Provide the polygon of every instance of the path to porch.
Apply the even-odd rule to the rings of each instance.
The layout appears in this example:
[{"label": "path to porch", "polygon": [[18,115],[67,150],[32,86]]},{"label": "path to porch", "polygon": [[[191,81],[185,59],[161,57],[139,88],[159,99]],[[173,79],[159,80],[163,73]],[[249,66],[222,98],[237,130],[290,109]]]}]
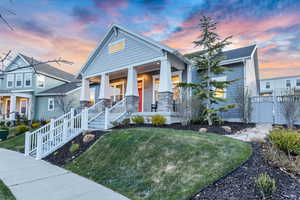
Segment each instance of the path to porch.
[{"label": "path to porch", "polygon": [[129,200],[129,199],[105,187],[73,173],[53,165],[42,160],[36,160],[30,156],[25,157],[23,154],[3,149],[0,149],[0,178],[9,188],[18,200],[62,200],[72,199],[81,200],[91,199],[112,200]]}]

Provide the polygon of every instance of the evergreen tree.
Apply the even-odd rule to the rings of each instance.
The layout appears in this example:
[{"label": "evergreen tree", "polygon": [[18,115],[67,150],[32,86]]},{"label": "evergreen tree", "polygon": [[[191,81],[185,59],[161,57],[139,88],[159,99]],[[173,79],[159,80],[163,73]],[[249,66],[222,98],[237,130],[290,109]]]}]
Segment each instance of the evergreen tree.
[{"label": "evergreen tree", "polygon": [[199,78],[199,83],[180,83],[179,87],[187,88],[191,88],[200,101],[205,104],[204,112],[203,113],[205,118],[210,126],[212,125],[214,121],[222,120],[216,115],[220,112],[226,111],[231,108],[236,107],[233,104],[222,106],[221,107],[220,103],[225,101],[225,99],[217,96],[215,92],[223,92],[226,87],[235,80],[231,80],[219,81],[212,78],[217,77],[225,74],[225,72],[231,70],[227,67],[220,66],[221,61],[225,59],[223,54],[223,50],[227,45],[231,44],[228,40],[232,38],[232,36],[227,37],[222,40],[216,32],[217,27],[217,23],[212,20],[212,18],[206,16],[202,16],[199,25],[201,30],[201,34],[197,40],[193,42],[196,47],[200,47],[202,49],[201,53],[192,54],[192,60],[197,70]]}]

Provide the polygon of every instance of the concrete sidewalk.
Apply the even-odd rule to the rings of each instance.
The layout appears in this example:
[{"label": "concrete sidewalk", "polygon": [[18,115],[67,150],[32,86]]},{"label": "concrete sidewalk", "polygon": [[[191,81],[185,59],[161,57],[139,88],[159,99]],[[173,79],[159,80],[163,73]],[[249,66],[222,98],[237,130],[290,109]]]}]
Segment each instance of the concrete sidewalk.
[{"label": "concrete sidewalk", "polygon": [[15,196],[17,200],[129,200],[129,199],[105,187],[73,173],[41,160],[36,160],[30,157],[25,157],[23,154],[3,149],[0,149],[0,178],[9,188]]}]

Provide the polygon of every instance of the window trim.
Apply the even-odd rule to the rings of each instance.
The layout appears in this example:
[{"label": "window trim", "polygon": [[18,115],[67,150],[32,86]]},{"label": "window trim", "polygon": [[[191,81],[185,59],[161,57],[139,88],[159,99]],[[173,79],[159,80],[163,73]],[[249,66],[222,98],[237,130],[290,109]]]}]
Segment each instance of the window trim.
[{"label": "window trim", "polygon": [[296,79],[296,87],[300,87],[300,79]]},{"label": "window trim", "polygon": [[[7,88],[13,88],[14,86],[14,81],[15,77],[14,74],[7,74],[7,79],[6,84]],[[12,84],[10,87],[9,84],[7,83],[12,82]],[[11,79],[11,81],[9,77],[13,77]]]},{"label": "window trim", "polygon": [[[24,87],[32,87],[32,73],[24,73]],[[26,85],[26,80],[27,82],[26,76],[29,76],[31,78],[27,79],[30,81],[30,85]]]},{"label": "window trim", "polygon": [[[292,87],[291,80],[287,79],[285,82],[286,88],[291,88]],[[289,81],[289,85],[288,87],[288,83]]]},{"label": "window trim", "polygon": [[[54,98],[48,98],[48,111],[54,111]],[[50,108],[51,103],[49,102],[52,102],[52,108]]]},{"label": "window trim", "polygon": [[269,81],[265,83],[265,89],[271,89],[271,83]]},{"label": "window trim", "polygon": [[[20,88],[23,87],[23,73],[17,73],[15,77],[15,86],[16,88]],[[21,85],[19,87],[17,83],[19,81],[20,81],[21,81]],[[20,80],[17,79],[20,78]]]},{"label": "window trim", "polygon": [[[36,82],[37,88],[45,88],[45,76],[40,74],[37,74],[37,81]],[[42,80],[43,83],[43,86],[39,86],[39,78],[42,78],[43,82]]]}]

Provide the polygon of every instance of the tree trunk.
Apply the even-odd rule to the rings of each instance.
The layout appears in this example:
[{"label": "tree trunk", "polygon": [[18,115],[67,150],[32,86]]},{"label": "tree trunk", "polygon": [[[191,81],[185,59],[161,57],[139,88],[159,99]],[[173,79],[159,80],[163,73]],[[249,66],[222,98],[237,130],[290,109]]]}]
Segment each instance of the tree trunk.
[{"label": "tree trunk", "polygon": [[[208,101],[206,105],[207,105],[207,110],[208,112],[211,106],[210,97],[210,74],[211,68],[209,58],[208,59],[208,67],[207,78],[208,76],[207,83],[207,89],[208,87],[207,97]],[[208,125],[211,126],[212,126],[211,113],[209,112],[207,113]]]}]

